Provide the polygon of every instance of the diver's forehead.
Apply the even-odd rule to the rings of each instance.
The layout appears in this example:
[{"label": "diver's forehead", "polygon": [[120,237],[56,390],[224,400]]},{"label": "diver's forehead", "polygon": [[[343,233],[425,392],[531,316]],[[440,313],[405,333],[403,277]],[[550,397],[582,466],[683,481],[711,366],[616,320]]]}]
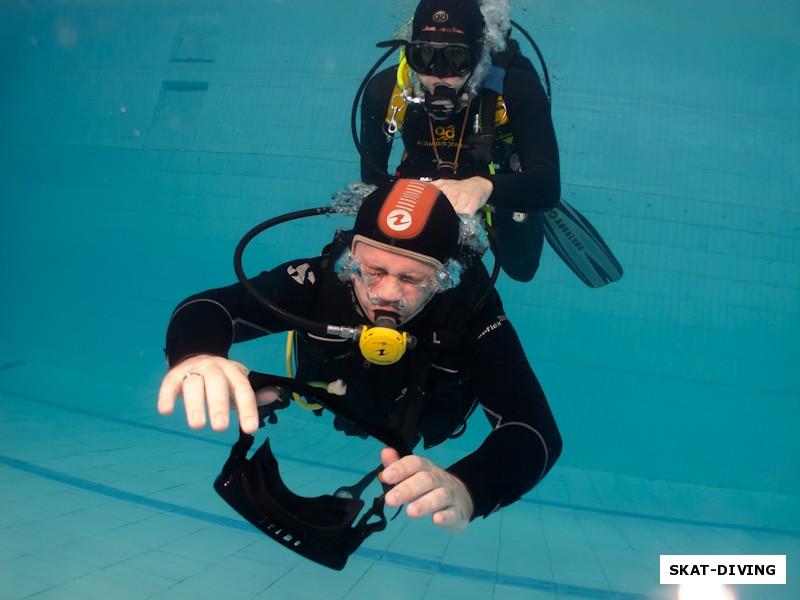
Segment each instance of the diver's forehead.
[{"label": "diver's forehead", "polygon": [[436,270],[433,267],[413,258],[380,248],[375,247],[363,242],[357,242],[354,247],[354,254],[356,258],[366,263],[373,268],[379,268],[391,273],[396,272],[429,274]]}]

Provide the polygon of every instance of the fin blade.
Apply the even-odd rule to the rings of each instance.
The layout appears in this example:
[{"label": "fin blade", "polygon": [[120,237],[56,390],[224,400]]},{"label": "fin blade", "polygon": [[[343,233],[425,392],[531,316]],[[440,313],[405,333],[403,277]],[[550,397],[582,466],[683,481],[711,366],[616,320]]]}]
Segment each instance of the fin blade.
[{"label": "fin blade", "polygon": [[571,270],[589,287],[597,288],[620,279],[623,273],[621,265],[600,235],[587,219],[561,198],[557,205],[551,210],[545,213],[544,224],[545,237],[553,249]]}]

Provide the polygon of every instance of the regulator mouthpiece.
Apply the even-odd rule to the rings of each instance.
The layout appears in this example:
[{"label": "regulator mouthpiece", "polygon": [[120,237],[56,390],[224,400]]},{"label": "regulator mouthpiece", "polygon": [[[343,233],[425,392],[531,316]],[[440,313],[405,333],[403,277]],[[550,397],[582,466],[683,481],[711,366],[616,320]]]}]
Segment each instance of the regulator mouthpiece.
[{"label": "regulator mouthpiece", "polygon": [[375,322],[376,327],[393,329],[397,329],[398,325],[398,321],[396,317],[393,313],[385,311],[376,311],[375,314],[376,317]]},{"label": "regulator mouthpiece", "polygon": [[442,120],[448,118],[457,112],[460,107],[457,89],[445,84],[437,84],[432,91],[425,94],[425,107],[428,114],[435,120]]},{"label": "regulator mouthpiece", "polygon": [[396,363],[404,354],[407,348],[413,348],[416,344],[415,338],[397,330],[398,323],[395,315],[387,312],[377,311],[376,316],[375,326],[370,328],[364,327],[359,339],[359,347],[365,359],[373,364],[384,365],[390,365]]}]

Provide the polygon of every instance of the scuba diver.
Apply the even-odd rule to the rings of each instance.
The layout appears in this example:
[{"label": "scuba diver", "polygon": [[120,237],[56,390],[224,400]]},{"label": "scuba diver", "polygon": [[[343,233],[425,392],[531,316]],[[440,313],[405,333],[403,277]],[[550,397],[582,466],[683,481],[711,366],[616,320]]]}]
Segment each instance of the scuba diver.
[{"label": "scuba diver", "polygon": [[395,132],[402,133],[404,152],[396,173],[401,177],[428,177],[451,199],[457,212],[472,215],[488,204],[493,206],[492,225],[497,235],[503,270],[516,281],[531,281],[538,267],[543,241],[542,213],[554,207],[560,198],[560,174],[558,148],[547,95],[532,64],[522,56],[515,40],[511,38],[507,2],[494,0],[421,0],[413,17],[410,41],[404,45],[400,64],[379,72],[365,87],[361,110],[362,180],[376,184],[385,178]]},{"label": "scuba diver", "polygon": [[[431,181],[448,196],[457,212],[473,215],[482,209],[497,238],[497,253],[503,270],[515,281],[529,282],[537,271],[545,237],[564,262],[587,286],[600,287],[621,278],[623,268],[587,219],[561,198],[559,152],[551,116],[549,77],[544,59],[530,35],[509,17],[508,0],[421,0],[414,14],[410,32],[377,46],[390,48],[368,74],[356,96],[352,114],[354,139],[361,155],[361,177],[364,182],[378,184],[385,179],[395,137],[400,132],[404,151],[394,176],[424,178]],[[511,35],[512,24],[527,38],[539,59],[545,84]],[[394,49],[400,47],[400,63],[373,75]],[[356,135],[356,110],[361,93],[360,137]]]},{"label": "scuba diver", "polygon": [[[333,568],[342,568],[348,557],[374,528],[366,517],[350,528],[363,503],[341,493],[309,500],[292,494],[281,481],[267,440],[251,459],[244,458],[260,425],[277,422],[277,410],[289,406],[291,388],[299,386],[317,415],[330,409],[335,429],[352,436],[373,436],[385,443],[376,472],[385,491],[368,515],[375,517],[375,506],[405,507],[408,518],[431,517],[433,524],[453,533],[515,501],[541,481],[561,454],[562,441],[552,412],[496,291],[478,252],[463,241],[471,235],[466,219],[458,216],[445,195],[433,184],[409,178],[383,184],[362,199],[352,230],[340,231],[319,256],[294,260],[248,279],[240,270],[241,252],[235,258],[239,283],[191,296],[178,305],[168,323],[165,352],[170,367],[159,390],[158,411],[171,415],[179,396],[183,398],[188,425],[195,430],[209,423],[216,432],[228,428],[231,408],[237,410],[241,436],[214,487],[234,508],[265,533],[292,550]],[[227,357],[233,344],[295,328],[296,379],[262,377]],[[411,452],[420,441],[428,449],[462,433],[471,414],[479,406],[493,427],[478,448],[445,468]],[[310,387],[290,382],[321,382],[326,391]]]}]

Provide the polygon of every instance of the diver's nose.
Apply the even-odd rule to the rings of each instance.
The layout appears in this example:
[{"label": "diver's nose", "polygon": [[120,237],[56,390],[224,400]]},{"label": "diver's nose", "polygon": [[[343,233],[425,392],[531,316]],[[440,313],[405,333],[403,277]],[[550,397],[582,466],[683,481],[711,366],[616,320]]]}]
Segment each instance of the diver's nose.
[{"label": "diver's nose", "polygon": [[403,299],[403,287],[401,283],[397,278],[390,276],[386,276],[381,279],[376,290],[374,290],[382,301],[388,303],[396,303]]}]

